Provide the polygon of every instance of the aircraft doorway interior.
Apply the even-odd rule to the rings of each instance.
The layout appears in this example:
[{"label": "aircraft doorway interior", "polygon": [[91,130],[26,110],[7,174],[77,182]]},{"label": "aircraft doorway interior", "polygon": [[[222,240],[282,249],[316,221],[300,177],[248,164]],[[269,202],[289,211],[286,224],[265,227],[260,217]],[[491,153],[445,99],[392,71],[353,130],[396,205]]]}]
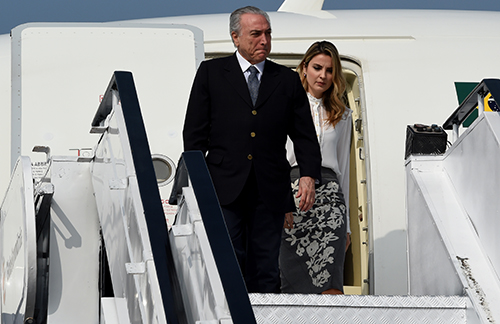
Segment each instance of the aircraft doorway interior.
[{"label": "aircraft doorway interior", "polygon": [[[364,136],[365,114],[363,101],[362,79],[362,71],[360,66],[355,60],[341,56],[344,76],[347,82],[345,101],[347,106],[352,110],[352,131],[350,170],[350,188],[349,201],[351,237],[351,244],[346,254],[344,273],[344,293],[352,295],[369,295],[369,238],[367,178],[367,167],[368,153],[365,146]],[[300,62],[302,55],[290,54],[274,54],[270,53],[269,59],[275,62],[295,69]],[[231,55],[231,53],[206,53],[206,59],[209,59]]]}]

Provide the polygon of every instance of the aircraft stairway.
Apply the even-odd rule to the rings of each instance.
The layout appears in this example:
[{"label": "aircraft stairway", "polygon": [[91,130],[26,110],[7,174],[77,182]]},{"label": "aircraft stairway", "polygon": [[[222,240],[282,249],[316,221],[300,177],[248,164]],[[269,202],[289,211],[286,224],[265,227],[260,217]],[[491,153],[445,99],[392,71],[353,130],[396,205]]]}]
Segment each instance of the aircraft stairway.
[{"label": "aircraft stairway", "polygon": [[[496,112],[484,112],[484,105],[489,103],[495,105],[494,98],[500,98],[500,80],[487,79],[482,81],[444,124],[444,129],[453,129],[456,140],[444,155],[411,155],[406,162],[407,186],[407,208],[409,260],[409,291],[411,295],[462,295],[467,296],[481,323],[492,323],[500,318],[500,256],[499,251],[500,239],[496,232],[500,225],[500,204],[496,190],[500,181],[500,174],[496,167],[500,158],[500,115]],[[480,116],[458,137],[459,126],[477,106]]]},{"label": "aircraft stairway", "polygon": [[[100,136],[92,157],[70,157],[50,156],[48,148],[36,148],[47,154],[47,162],[32,165],[28,157],[20,157],[1,208],[0,238],[1,282],[1,324],[22,323],[89,323],[112,324],[147,323],[222,323],[443,323],[479,323],[475,311],[484,305],[470,288],[465,295],[462,287],[467,287],[466,275],[460,274],[441,290],[439,283],[452,276],[446,271],[428,286],[418,289],[419,279],[422,285],[437,275],[425,270],[413,271],[409,296],[344,296],[273,294],[247,294],[224,223],[221,210],[201,152],[184,152],[179,163],[170,202],[178,204],[178,213],[172,228],[168,232],[132,74],[128,72],[115,72],[92,123],[92,131]],[[416,259],[432,268],[452,269],[462,274],[460,263],[471,271],[469,277],[474,279],[486,295],[491,315],[496,317],[496,298],[490,290],[499,291],[479,236],[469,237],[472,233],[464,224],[449,240],[438,227],[425,233],[444,238],[443,248],[410,243],[410,260],[422,248],[440,262]],[[421,171],[412,180],[408,188],[417,193],[433,189],[422,186],[428,181],[450,183]],[[447,259],[450,244],[464,238],[478,244],[467,244],[467,253],[458,252],[448,268],[441,261]],[[440,221],[434,212],[436,203],[422,194],[416,205],[428,207],[430,219],[421,222],[429,227]],[[423,163],[431,171],[438,168],[425,163],[424,156],[407,164]],[[500,119],[483,117],[488,123],[500,125]],[[447,198],[453,190],[448,187],[440,191]],[[477,262],[475,252],[483,252]],[[491,228],[479,228],[478,232]],[[444,210],[448,204],[439,207]]]},{"label": "aircraft stairway", "polygon": [[[194,305],[199,309],[203,308],[203,296],[221,300],[220,305],[224,305],[224,294],[229,302],[229,290],[219,282],[225,280],[225,275],[217,273],[217,269],[224,270],[228,267],[232,268],[231,272],[238,272],[238,278],[231,278],[241,280],[237,303],[240,307],[243,301],[245,306],[247,301],[240,293],[246,294],[238,267],[232,249],[219,256],[219,262],[214,263],[218,253],[211,254],[207,247],[229,239],[224,224],[213,224],[222,221],[222,216],[208,172],[201,152],[184,152],[183,157],[184,161],[176,176],[177,193],[170,198],[171,202],[176,194],[180,204],[177,217],[170,234],[171,241],[176,250],[174,253],[178,272],[183,273],[181,281],[197,283],[190,286],[185,304]],[[378,296],[356,295],[335,296],[330,295],[278,294],[263,294],[251,293],[249,297],[256,323],[366,323],[467,323],[467,299],[461,296]],[[236,323],[244,323],[234,318],[234,310],[226,309],[225,313],[232,315],[226,319]],[[211,230],[218,234],[215,238],[216,242],[209,238]],[[193,255],[197,255],[198,263],[192,261]],[[200,287],[213,287],[213,289],[204,288],[200,291]],[[229,262],[233,264],[221,266]],[[236,288],[231,284],[231,290]],[[226,248],[230,245],[227,241]]]}]

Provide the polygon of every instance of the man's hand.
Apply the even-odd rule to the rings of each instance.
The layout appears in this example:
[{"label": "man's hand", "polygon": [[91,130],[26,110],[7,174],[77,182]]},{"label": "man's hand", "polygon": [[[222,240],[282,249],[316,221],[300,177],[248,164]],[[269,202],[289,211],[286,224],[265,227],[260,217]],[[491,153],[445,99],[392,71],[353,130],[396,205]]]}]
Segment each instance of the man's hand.
[{"label": "man's hand", "polygon": [[315,182],[313,178],[306,176],[300,178],[299,183],[299,188],[297,193],[296,198],[300,198],[299,207],[300,211],[308,211],[312,207],[315,200]]}]

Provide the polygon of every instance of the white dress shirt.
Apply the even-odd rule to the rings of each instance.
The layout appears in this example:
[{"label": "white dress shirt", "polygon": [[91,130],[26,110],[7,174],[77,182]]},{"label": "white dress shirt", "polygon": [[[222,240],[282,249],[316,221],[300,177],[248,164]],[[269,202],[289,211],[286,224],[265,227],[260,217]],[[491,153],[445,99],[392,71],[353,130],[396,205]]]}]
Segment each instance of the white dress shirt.
[{"label": "white dress shirt", "polygon": [[[253,65],[251,64],[244,58],[241,55],[237,50],[236,52],[236,56],[243,73],[248,84],[248,79],[250,75],[250,71],[248,71],[248,68]],[[252,66],[255,66],[259,72],[257,76],[260,82],[263,72],[264,72],[265,60],[263,61],[258,63]]]},{"label": "white dress shirt", "polygon": [[[352,111],[347,107],[340,121],[333,128],[329,123],[325,123],[327,113],[324,107],[322,99],[318,99],[307,93],[310,104],[312,116],[322,156],[322,166],[333,170],[337,175],[345,200],[347,212],[347,232],[351,234],[349,219],[349,174],[350,152],[352,121]],[[287,146],[287,157],[291,166],[297,166],[297,164],[292,141],[288,137]]]}]

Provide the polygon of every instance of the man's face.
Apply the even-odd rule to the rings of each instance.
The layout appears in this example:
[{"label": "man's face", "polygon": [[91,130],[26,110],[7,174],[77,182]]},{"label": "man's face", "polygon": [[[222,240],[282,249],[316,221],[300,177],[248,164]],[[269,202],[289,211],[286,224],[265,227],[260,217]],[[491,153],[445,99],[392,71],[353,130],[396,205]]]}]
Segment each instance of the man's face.
[{"label": "man's face", "polygon": [[232,34],[233,41],[239,52],[246,60],[252,64],[256,64],[265,60],[271,51],[271,29],[267,21],[264,16],[256,14],[246,13],[241,16],[240,19],[241,30],[239,35],[234,32]]}]

